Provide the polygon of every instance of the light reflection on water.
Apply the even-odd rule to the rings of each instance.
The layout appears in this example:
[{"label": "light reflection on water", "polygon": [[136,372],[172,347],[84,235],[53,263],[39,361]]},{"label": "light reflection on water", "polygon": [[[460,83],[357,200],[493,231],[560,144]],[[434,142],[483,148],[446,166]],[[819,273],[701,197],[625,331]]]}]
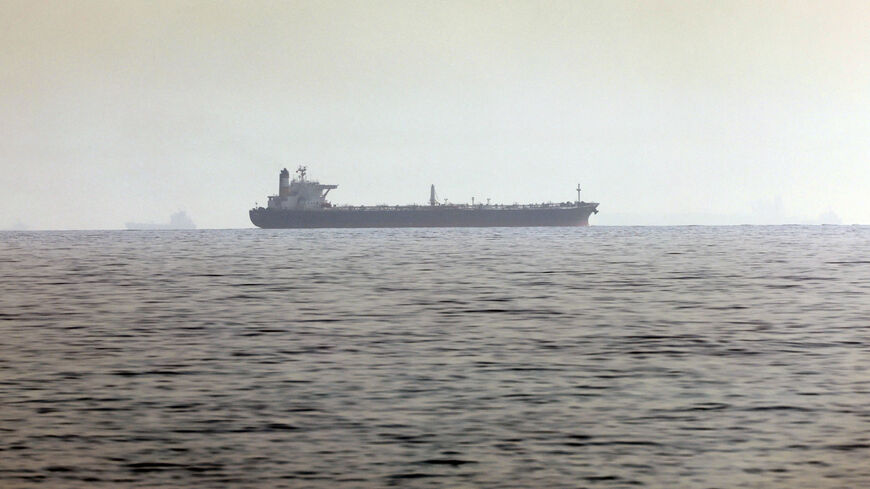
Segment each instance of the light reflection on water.
[{"label": "light reflection on water", "polygon": [[870,483],[870,299],[870,227],[741,227],[212,231],[0,233],[0,486],[7,487],[423,487],[867,487]]}]

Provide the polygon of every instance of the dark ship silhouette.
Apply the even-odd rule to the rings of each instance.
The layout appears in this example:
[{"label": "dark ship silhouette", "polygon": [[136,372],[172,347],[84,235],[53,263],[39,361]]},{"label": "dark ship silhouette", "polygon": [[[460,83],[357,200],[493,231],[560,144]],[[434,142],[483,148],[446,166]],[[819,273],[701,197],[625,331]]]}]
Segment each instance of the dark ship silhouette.
[{"label": "dark ship silhouette", "polygon": [[580,187],[577,187],[578,200],[574,202],[516,205],[488,204],[452,204],[440,203],[436,197],[434,184],[430,189],[429,205],[379,206],[334,206],[325,199],[329,191],[335,189],[338,185],[326,185],[306,179],[307,168],[301,165],[297,170],[298,177],[291,180],[287,168],[280,171],[278,195],[269,196],[267,207],[257,207],[248,211],[253,224],[261,228],[378,228],[401,227],[512,227],[535,226],[589,226],[589,215],[597,212],[598,203],[579,201]]}]

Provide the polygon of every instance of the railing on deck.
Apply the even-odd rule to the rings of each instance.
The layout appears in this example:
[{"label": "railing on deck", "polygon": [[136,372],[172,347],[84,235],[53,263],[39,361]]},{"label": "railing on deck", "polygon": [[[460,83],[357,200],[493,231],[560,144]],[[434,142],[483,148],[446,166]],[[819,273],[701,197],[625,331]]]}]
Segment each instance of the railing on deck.
[{"label": "railing on deck", "polygon": [[563,202],[561,203],[519,204],[505,205],[507,204],[449,204],[432,206],[430,205],[381,205],[359,206],[345,205],[333,206],[323,209],[328,210],[332,209],[339,210],[364,211],[411,211],[440,210],[446,209],[465,210],[502,210],[527,209],[575,208],[585,204],[585,202]]}]

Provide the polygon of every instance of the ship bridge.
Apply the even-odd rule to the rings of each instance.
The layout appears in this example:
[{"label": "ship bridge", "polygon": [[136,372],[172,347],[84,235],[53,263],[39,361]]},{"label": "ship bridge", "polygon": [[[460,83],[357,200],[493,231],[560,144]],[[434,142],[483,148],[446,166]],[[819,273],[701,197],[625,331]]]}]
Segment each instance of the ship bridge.
[{"label": "ship bridge", "polygon": [[288,169],[284,168],[279,175],[279,191],[277,195],[269,196],[268,208],[273,209],[318,209],[332,206],[325,198],[329,191],[338,187],[337,185],[323,184],[306,179],[307,167],[300,165],[296,171],[297,177],[290,181]]}]

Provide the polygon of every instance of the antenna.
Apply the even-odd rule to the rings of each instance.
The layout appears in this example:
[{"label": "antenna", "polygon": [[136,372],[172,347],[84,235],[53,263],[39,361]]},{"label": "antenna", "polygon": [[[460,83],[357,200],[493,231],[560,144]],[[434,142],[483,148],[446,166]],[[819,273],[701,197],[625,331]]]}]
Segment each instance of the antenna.
[{"label": "antenna", "polygon": [[296,171],[300,176],[300,181],[304,181],[306,173],[307,173],[307,167],[305,166],[300,165]]}]

